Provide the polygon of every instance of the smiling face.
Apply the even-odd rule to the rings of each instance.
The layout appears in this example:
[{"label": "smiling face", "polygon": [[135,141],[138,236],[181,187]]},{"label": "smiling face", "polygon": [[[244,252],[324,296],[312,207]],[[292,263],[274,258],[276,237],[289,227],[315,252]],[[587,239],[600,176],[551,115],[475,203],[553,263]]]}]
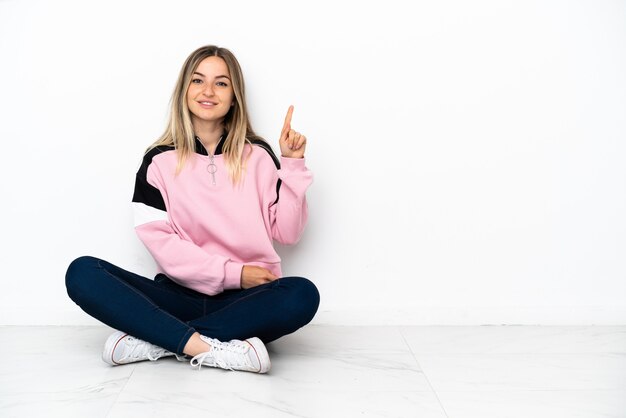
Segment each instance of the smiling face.
[{"label": "smiling face", "polygon": [[229,71],[225,62],[222,58],[215,56],[211,56],[202,60],[192,75],[192,79],[187,91],[187,105],[191,113],[191,118],[193,123],[212,122],[221,122],[224,118],[230,109],[234,99],[234,95]]}]

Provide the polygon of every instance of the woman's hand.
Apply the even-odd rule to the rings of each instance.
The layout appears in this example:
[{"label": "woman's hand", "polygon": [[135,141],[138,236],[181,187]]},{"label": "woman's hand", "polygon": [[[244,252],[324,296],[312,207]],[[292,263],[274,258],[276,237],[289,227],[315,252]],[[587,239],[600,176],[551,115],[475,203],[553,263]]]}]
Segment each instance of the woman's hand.
[{"label": "woman's hand", "polygon": [[246,289],[254,287],[276,280],[278,277],[276,276],[268,270],[264,268],[252,265],[244,265],[242,269],[241,278],[241,288]]},{"label": "woman's hand", "polygon": [[306,145],[306,137],[295,130],[291,129],[291,120],[294,107],[292,104],[288,110],[284,123],[279,142],[282,156],[289,158],[303,158]]}]

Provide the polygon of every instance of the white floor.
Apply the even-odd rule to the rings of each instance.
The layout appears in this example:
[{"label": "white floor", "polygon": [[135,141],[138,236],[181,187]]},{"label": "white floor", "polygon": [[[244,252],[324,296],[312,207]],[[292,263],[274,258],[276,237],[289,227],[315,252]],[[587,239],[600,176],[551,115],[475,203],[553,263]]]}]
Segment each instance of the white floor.
[{"label": "white floor", "polygon": [[111,368],[100,359],[102,344],[112,329],[105,327],[0,327],[0,417],[173,417],[196,416],[234,417],[472,417],[489,418],[626,417],[626,327],[540,327],[518,326],[444,327],[338,327],[311,325],[268,345],[273,369],[266,375],[207,368],[198,371],[172,357]]}]

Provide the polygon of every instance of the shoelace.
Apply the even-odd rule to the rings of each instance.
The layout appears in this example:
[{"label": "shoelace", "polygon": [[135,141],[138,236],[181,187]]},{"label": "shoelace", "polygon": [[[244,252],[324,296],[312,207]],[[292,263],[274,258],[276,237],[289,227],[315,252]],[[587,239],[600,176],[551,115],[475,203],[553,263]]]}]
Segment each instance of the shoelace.
[{"label": "shoelace", "polygon": [[140,359],[146,357],[150,360],[154,361],[158,359],[164,355],[170,353],[165,349],[149,343],[145,341],[139,340],[134,337],[128,336],[127,339],[127,345],[131,347],[130,352],[121,360],[128,358],[136,359]]},{"label": "shoelace", "polygon": [[216,366],[233,371],[235,370],[233,367],[243,366],[252,367],[248,357],[242,354],[248,353],[249,347],[244,343],[239,344],[233,343],[227,343],[214,339],[207,338],[205,341],[212,346],[211,350],[207,352],[199,354],[192,358],[190,363],[193,367],[198,366],[199,371],[203,364],[209,366]]}]

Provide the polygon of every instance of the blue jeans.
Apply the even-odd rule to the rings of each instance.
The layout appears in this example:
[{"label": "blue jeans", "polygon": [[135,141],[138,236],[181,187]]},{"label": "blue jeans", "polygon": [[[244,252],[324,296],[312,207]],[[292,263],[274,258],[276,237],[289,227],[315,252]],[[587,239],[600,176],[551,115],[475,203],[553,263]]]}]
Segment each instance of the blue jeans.
[{"label": "blue jeans", "polygon": [[195,332],[222,341],[259,337],[265,344],[295,331],[312,321],[319,305],[319,293],[313,282],[301,277],[285,277],[252,288],[228,290],[213,296],[203,294],[177,284],[162,273],[157,274],[154,280],[132,273],[103,260],[89,256],[83,256],[74,260],[69,266],[66,273],[66,286],[69,297],[88,314],[111,327],[181,355],[188,340]]}]

